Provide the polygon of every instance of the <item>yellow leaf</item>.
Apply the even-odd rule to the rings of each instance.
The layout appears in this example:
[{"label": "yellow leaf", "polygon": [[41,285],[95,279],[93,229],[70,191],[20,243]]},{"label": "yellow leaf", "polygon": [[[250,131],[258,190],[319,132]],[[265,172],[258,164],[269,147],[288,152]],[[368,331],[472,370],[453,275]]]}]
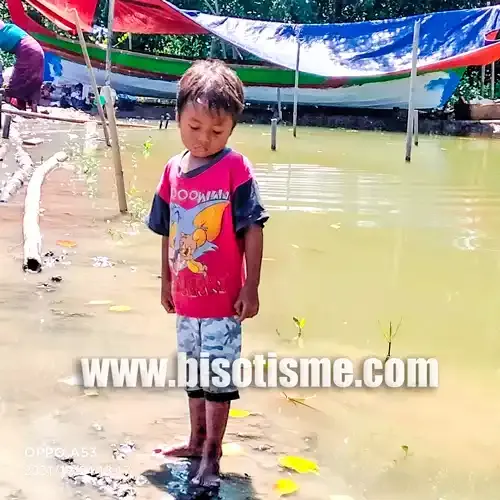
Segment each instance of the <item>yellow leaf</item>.
[{"label": "yellow leaf", "polygon": [[287,478],[283,478],[276,481],[273,488],[277,491],[280,496],[288,495],[298,491],[299,487],[293,480]]},{"label": "yellow leaf", "polygon": [[243,455],[244,451],[242,447],[237,443],[224,443],[222,446],[222,452],[223,456],[234,456]]},{"label": "yellow leaf", "polygon": [[87,305],[108,305],[112,303],[112,301],[108,300],[92,300],[87,303]]},{"label": "yellow leaf", "polygon": [[244,418],[249,416],[250,414],[251,413],[245,410],[234,409],[230,409],[229,416],[235,418]]},{"label": "yellow leaf", "polygon": [[119,305],[115,306],[111,306],[109,309],[109,311],[114,312],[126,312],[131,310],[131,308],[130,306],[122,305]]},{"label": "yellow leaf", "polygon": [[319,469],[318,465],[314,462],[310,460],[301,457],[295,456],[284,456],[279,459],[279,465],[286,468],[291,469],[299,473],[303,474],[308,473],[319,474]]},{"label": "yellow leaf", "polygon": [[299,321],[299,326],[302,330],[304,328],[305,324],[305,318],[301,318]]},{"label": "yellow leaf", "polygon": [[69,240],[57,240],[56,243],[56,245],[67,248],[72,248],[77,246],[76,242]]}]

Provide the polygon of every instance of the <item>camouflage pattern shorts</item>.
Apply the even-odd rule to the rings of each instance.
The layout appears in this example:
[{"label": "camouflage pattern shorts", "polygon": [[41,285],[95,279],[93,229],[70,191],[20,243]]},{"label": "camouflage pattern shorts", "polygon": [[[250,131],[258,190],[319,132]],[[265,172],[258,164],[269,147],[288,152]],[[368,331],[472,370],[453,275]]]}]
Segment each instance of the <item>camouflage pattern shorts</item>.
[{"label": "camouflage pattern shorts", "polygon": [[[232,366],[235,360],[239,359],[241,354],[241,335],[242,329],[240,321],[235,317],[213,318],[199,319],[177,315],[177,331],[178,353],[185,353],[188,360],[192,358],[196,359],[199,367],[201,358],[208,359],[209,363],[204,365],[211,367],[203,373],[209,376],[204,379],[204,375],[199,371],[198,386],[187,388],[188,397],[203,398],[209,401],[224,402],[239,399],[239,392],[233,383],[232,372]],[[229,383],[226,387],[220,387],[220,372],[212,370],[212,361],[219,358],[227,360],[223,368],[230,378],[225,377]]]}]

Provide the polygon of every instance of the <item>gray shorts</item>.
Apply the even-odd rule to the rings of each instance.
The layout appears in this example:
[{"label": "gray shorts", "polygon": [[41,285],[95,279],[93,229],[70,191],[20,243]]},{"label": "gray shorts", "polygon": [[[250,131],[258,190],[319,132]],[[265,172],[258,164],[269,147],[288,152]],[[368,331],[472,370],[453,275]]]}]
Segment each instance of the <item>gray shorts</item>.
[{"label": "gray shorts", "polygon": [[[199,380],[197,385],[186,389],[189,397],[198,398],[204,398],[209,401],[224,402],[239,399],[239,393],[233,382],[231,374],[232,365],[241,355],[241,335],[242,329],[240,321],[235,317],[213,318],[201,319],[182,316],[177,316],[177,331],[178,353],[185,353],[188,360],[192,358],[196,359],[199,366],[201,358],[208,359],[209,363],[204,362],[209,368],[205,382]],[[220,373],[216,373],[211,369],[212,361],[221,357],[228,362],[229,368],[224,367],[224,371],[230,375],[230,384],[221,388],[215,379],[220,380]]]}]

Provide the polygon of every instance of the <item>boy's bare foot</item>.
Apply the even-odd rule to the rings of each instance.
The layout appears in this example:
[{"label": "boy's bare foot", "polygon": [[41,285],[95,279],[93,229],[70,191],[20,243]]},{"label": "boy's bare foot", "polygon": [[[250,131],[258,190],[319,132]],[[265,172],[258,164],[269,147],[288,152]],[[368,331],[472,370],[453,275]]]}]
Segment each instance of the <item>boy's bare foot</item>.
[{"label": "boy's bare foot", "polygon": [[215,459],[203,458],[201,463],[197,475],[191,480],[192,484],[208,488],[215,488],[220,486],[220,469],[218,460]]},{"label": "boy's bare foot", "polygon": [[170,447],[166,449],[155,449],[154,452],[162,455],[166,457],[191,458],[201,458],[202,454],[202,445],[199,447],[192,446],[188,443]]}]

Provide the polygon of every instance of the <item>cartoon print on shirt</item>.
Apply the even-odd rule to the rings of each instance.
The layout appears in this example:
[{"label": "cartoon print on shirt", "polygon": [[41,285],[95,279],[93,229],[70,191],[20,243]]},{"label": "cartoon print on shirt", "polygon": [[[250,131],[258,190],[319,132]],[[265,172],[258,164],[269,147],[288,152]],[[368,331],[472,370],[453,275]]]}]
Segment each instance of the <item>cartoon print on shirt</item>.
[{"label": "cartoon print on shirt", "polygon": [[222,217],[226,208],[230,203],[226,200],[212,200],[200,204],[188,210],[176,204],[171,204],[170,245],[170,261],[173,272],[177,274],[186,267],[195,274],[207,275],[207,266],[197,260],[204,254],[211,251],[216,251],[218,247],[213,242],[220,235],[222,224]]}]

